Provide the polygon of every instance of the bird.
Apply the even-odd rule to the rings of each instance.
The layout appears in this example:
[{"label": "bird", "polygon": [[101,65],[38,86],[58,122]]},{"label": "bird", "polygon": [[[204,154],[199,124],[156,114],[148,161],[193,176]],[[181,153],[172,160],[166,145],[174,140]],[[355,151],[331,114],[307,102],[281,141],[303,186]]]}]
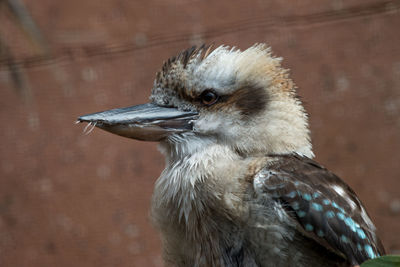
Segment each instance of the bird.
[{"label": "bird", "polygon": [[376,228],[365,208],[353,190],[339,177],[315,161],[311,142],[308,116],[287,69],[282,67],[282,58],[275,56],[268,45],[258,43],[244,50],[226,45],[209,45],[195,46],[181,52],[164,62],[154,81],[149,103],[145,104],[93,113],[79,117],[77,122],[86,122],[90,125],[118,135],[138,140],[159,142],[159,149],[165,158],[165,168],[156,182],[152,199],[151,218],[161,235],[165,266],[358,266],[364,261],[384,255],[385,250],[377,234]]}]

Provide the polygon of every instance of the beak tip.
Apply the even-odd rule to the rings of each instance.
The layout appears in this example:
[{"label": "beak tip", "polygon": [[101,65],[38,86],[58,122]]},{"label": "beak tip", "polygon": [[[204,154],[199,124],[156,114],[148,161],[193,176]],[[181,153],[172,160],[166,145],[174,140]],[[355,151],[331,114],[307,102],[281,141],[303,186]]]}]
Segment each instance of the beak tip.
[{"label": "beak tip", "polygon": [[91,121],[90,120],[86,120],[81,117],[77,118],[77,120],[75,122],[75,124],[78,124],[86,122],[90,123]]},{"label": "beak tip", "polygon": [[78,117],[76,123],[89,122],[94,122],[99,120],[99,119],[97,116],[93,116],[93,114],[88,114],[90,115],[85,115]]}]

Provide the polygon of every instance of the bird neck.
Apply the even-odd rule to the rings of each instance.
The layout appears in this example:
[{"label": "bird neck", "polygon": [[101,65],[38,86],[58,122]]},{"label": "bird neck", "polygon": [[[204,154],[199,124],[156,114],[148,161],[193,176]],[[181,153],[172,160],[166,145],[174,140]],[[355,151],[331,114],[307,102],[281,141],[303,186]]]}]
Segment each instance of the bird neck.
[{"label": "bird neck", "polygon": [[[209,212],[209,209],[220,209],[219,202],[229,187],[234,191],[233,187],[238,187],[238,177],[244,177],[244,169],[243,158],[226,146],[214,143],[212,139],[193,137],[182,139],[180,143],[173,146],[169,143],[165,143],[160,146],[160,149],[166,158],[166,166],[156,183],[153,201],[153,209],[162,210],[170,217],[174,217],[178,221],[183,222],[189,227],[197,221],[204,214]],[[159,214],[158,211],[153,214]]]}]

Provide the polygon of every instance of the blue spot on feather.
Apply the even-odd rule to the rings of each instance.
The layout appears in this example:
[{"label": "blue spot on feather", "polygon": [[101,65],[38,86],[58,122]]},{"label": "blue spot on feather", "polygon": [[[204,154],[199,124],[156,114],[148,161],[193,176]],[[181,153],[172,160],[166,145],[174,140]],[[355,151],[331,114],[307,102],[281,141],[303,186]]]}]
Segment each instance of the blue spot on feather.
[{"label": "blue spot on feather", "polygon": [[313,197],[314,199],[319,197],[320,195],[320,193],[316,192],[314,194],[313,192]]},{"label": "blue spot on feather", "polygon": [[317,203],[312,203],[311,206],[314,210],[318,211],[322,211],[323,210],[322,205],[321,205]]},{"label": "blue spot on feather", "polygon": [[341,236],[341,241],[345,243],[348,243],[349,241],[348,237],[347,237],[344,235]]},{"label": "blue spot on feather", "polygon": [[329,218],[333,218],[335,215],[333,211],[327,211],[326,213],[326,217]]},{"label": "blue spot on feather", "polygon": [[317,234],[319,237],[323,237],[324,236],[324,232],[322,230],[318,230],[317,233]]},{"label": "blue spot on feather", "polygon": [[337,216],[338,218],[342,220],[346,219],[345,218],[345,215],[343,213],[339,212],[338,211]]},{"label": "blue spot on feather", "polygon": [[298,210],[299,208],[299,203],[296,201],[295,201],[291,203],[291,207],[295,210]]},{"label": "blue spot on feather", "polygon": [[347,217],[345,220],[346,225],[350,227],[353,232],[356,232],[356,227],[355,222],[351,219],[353,218]]},{"label": "blue spot on feather", "polygon": [[332,202],[328,199],[325,199],[322,201],[324,205],[328,205]]},{"label": "blue spot on feather", "polygon": [[358,228],[357,231],[358,236],[362,239],[365,239],[366,238],[366,234],[365,233],[362,229]]},{"label": "blue spot on feather", "polygon": [[297,193],[296,195],[296,191],[293,191],[285,195],[288,197],[292,198],[296,197]]},{"label": "blue spot on feather", "polygon": [[341,208],[335,203],[337,202],[332,202],[332,206],[337,209]]},{"label": "blue spot on feather", "polygon": [[304,195],[303,193],[303,198],[308,201],[310,201],[312,199],[310,194],[306,193]]},{"label": "blue spot on feather", "polygon": [[344,209],[342,208],[338,205],[337,204],[336,202],[332,202],[332,206],[337,209],[344,213],[345,213]]},{"label": "blue spot on feather", "polygon": [[373,251],[372,247],[369,245],[365,245],[364,248],[370,258],[375,258],[376,256],[374,252]]},{"label": "blue spot on feather", "polygon": [[308,231],[313,231],[314,227],[310,224],[306,224],[305,226],[305,230]]},{"label": "blue spot on feather", "polygon": [[301,218],[306,216],[306,212],[302,211],[298,211],[297,214],[300,218],[301,216]]},{"label": "blue spot on feather", "polygon": [[357,243],[357,247],[359,251],[360,250],[361,252],[362,248],[360,243]]}]

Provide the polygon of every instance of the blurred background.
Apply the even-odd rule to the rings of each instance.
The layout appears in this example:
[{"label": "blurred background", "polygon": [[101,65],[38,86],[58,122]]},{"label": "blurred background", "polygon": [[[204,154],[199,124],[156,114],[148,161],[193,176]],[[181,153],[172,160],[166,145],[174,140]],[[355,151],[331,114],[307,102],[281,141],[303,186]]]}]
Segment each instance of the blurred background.
[{"label": "blurred background", "polygon": [[284,58],[283,65],[290,69],[309,114],[316,159],[344,179],[358,193],[376,224],[388,252],[400,254],[400,2],[376,0],[304,0],[290,1],[268,0],[234,1],[186,0],[155,0],[139,1],[117,0],[72,0],[66,1],[44,0],[0,0],[0,262],[0,266],[162,266],[159,237],[149,220],[149,208],[154,182],[163,168],[163,159],[154,143],[144,143],[115,136],[97,129],[89,135],[83,135],[84,124],[74,125],[78,115],[147,102],[155,73],[166,59],[191,46],[204,43],[227,44],[244,49],[257,42],[265,42],[271,46],[275,54]]}]

